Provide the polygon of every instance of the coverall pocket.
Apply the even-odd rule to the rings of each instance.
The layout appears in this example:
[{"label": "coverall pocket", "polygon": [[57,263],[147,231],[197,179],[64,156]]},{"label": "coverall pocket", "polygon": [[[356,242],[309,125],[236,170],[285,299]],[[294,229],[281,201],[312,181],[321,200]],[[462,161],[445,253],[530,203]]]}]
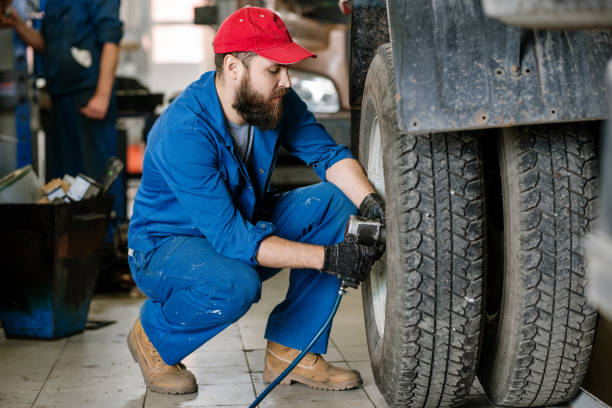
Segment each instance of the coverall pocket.
[{"label": "coverall pocket", "polygon": [[50,1],[43,22],[43,26],[42,33],[45,39],[45,50],[43,55],[45,71],[47,78],[59,83],[63,87],[67,87],[82,80],[86,74],[86,71],[93,69],[93,61],[87,68],[78,62],[73,55],[72,48],[78,49],[81,53],[88,53],[91,57],[92,51],[88,45],[75,43],[75,37],[78,21],[75,21],[76,17],[71,11],[69,4],[65,4],[62,6],[56,6]]}]

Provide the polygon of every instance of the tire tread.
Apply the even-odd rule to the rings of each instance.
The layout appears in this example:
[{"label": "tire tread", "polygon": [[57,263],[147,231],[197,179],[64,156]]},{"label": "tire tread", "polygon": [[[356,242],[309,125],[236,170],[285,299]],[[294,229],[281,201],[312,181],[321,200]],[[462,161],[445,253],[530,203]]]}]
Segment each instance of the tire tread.
[{"label": "tire tread", "polygon": [[[467,189],[470,182],[480,182],[480,166],[472,166],[479,161],[474,147],[476,140],[472,137],[455,134],[404,136],[398,142],[400,163],[416,163],[413,167],[401,166],[407,180],[419,180],[409,188],[402,189],[404,203],[419,202],[401,215],[400,227],[407,244],[401,264],[414,266],[413,271],[418,277],[407,276],[409,281],[419,281],[404,294],[405,304],[414,304],[410,299],[420,299],[415,308],[406,308],[402,320],[409,323],[403,329],[409,333],[419,332],[416,343],[407,345],[402,364],[405,382],[400,388],[407,390],[396,401],[398,406],[454,406],[460,403],[469,391],[473,379],[480,337],[480,317],[482,305],[483,219],[480,189]],[[420,158],[419,163],[411,158],[414,153]],[[415,265],[411,262],[415,258],[421,260]],[[469,150],[473,154],[461,154]],[[409,177],[412,172],[416,173],[415,177]],[[421,222],[415,223],[415,217]]]},{"label": "tire tread", "polygon": [[597,178],[593,138],[579,125],[553,125],[549,126],[524,127],[514,134],[512,141],[516,154],[519,177],[521,274],[524,305],[519,317],[518,349],[509,351],[509,358],[513,360],[505,394],[498,396],[494,401],[501,405],[522,406],[542,406],[560,404],[569,400],[578,392],[587,367],[595,329],[596,313],[586,302],[583,238],[593,222],[597,198]]},{"label": "tire tread", "polygon": [[[378,49],[366,81],[364,107],[368,107],[377,92],[385,93],[380,121],[385,125],[393,124],[392,136],[383,141],[385,180],[387,195],[387,217],[392,213],[397,249],[393,254],[393,272],[388,272],[386,316],[393,312],[393,325],[386,325],[381,357],[371,359],[377,385],[391,407],[452,407],[463,403],[472,385],[479,353],[482,323],[484,256],[483,176],[478,139],[474,134],[452,133],[417,135],[402,133],[397,127],[397,107],[392,96],[396,88],[392,63],[391,45],[387,44]],[[369,126],[367,116],[362,112],[362,131]],[[372,351],[374,341],[368,337],[371,355],[376,355],[380,350]],[[366,311],[366,326],[373,326]],[[367,335],[377,336],[375,326]],[[396,290],[389,297],[390,284]],[[368,297],[364,295],[366,310]],[[366,282],[364,293],[369,289]]]}]

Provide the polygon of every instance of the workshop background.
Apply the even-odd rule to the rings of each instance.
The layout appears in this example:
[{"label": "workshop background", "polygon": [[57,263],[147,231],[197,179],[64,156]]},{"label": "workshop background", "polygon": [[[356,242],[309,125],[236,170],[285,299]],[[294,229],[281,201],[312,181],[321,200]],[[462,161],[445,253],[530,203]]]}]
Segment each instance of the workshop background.
[{"label": "workshop background", "polygon": [[[118,225],[115,235],[104,245],[100,271],[96,285],[96,293],[132,289],[133,285],[127,266],[126,234],[134,199],[140,180],[147,133],[161,112],[189,84],[205,72],[214,69],[214,55],[212,43],[218,24],[236,9],[248,4],[274,9],[282,16],[296,41],[318,53],[316,62],[304,61],[294,66],[291,73],[292,85],[319,120],[340,144],[350,145],[350,132],[348,90],[348,32],[350,17],[342,14],[334,1],[303,2],[263,1],[222,1],[182,0],[174,3],[161,0],[121,1],[120,17],[124,25],[124,34],[120,44],[120,56],[116,74],[116,96],[118,107],[118,158],[125,166],[119,177],[123,179],[126,208],[124,220],[111,213],[111,222]],[[51,128],[50,101],[45,80],[40,75],[40,58],[9,29],[3,29],[0,35],[0,178],[18,169],[33,173],[41,184],[50,182],[51,142],[47,137]],[[309,166],[283,152],[279,156],[271,184],[280,191],[318,182],[318,178]],[[39,25],[39,4],[31,1],[14,1],[14,7],[25,10],[35,26]],[[90,179],[97,180],[107,169],[100,169],[100,174],[86,174]],[[48,190],[57,189],[57,182],[44,187]]]},{"label": "workshop background", "polygon": [[[116,75],[117,119],[119,159],[125,166],[119,175],[125,182],[126,219],[110,219],[118,225],[112,238],[103,240],[99,220],[87,220],[84,229],[72,230],[71,242],[83,240],[88,253],[79,255],[81,263],[62,275],[59,256],[52,247],[60,232],[44,236],[38,230],[63,229],[48,219],[65,215],[51,212],[41,215],[29,205],[0,204],[0,221],[5,235],[13,232],[12,240],[18,240],[26,218],[29,245],[43,247],[39,253],[17,248],[19,255],[48,257],[43,266],[33,261],[30,273],[18,281],[28,288],[11,296],[15,298],[32,297],[28,279],[37,280],[42,268],[47,268],[43,291],[66,298],[48,306],[57,316],[39,324],[47,327],[25,328],[17,324],[17,337],[41,337],[45,339],[17,339],[0,333],[0,407],[95,407],[248,406],[264,388],[262,376],[265,341],[263,334],[267,315],[284,296],[288,280],[287,270],[265,284],[263,298],[246,316],[184,361],[198,378],[199,394],[188,396],[167,396],[146,391],[141,375],[126,346],[126,337],[144,298],[132,281],[127,262],[127,228],[141,173],[147,133],[161,112],[187,85],[215,67],[212,43],[218,24],[233,11],[248,4],[273,9],[280,14],[297,42],[319,54],[315,63],[306,61],[292,68],[292,85],[339,144],[351,145],[348,97],[348,38],[350,17],[341,13],[336,1],[298,2],[288,1],[122,0],[120,14],[124,29]],[[9,29],[0,29],[0,178],[14,174],[2,187],[3,203],[20,194],[26,194],[50,181],[49,157],[50,101],[44,78],[40,77],[40,58]],[[336,318],[327,360],[361,370],[366,382],[365,387],[343,393],[312,390],[302,386],[281,387],[266,399],[265,406],[345,406],[358,407],[385,406],[370,372],[361,305],[361,294],[357,291],[346,298]],[[280,154],[272,184],[281,191],[319,181],[312,169],[286,154]],[[44,1],[13,0],[13,6],[20,12],[25,11],[37,28]],[[85,208],[68,209],[69,217],[111,211],[104,199]],[[85,275],[79,287],[61,287],[78,274]],[[10,183],[19,184],[19,192],[4,187]],[[57,182],[44,191],[48,193],[59,186]],[[88,174],[90,182],[101,174]],[[18,218],[11,224],[6,218]]]},{"label": "workshop background", "polygon": [[[285,270],[263,285],[262,299],[244,317],[183,361],[198,379],[198,394],[177,396],[148,392],[125,341],[145,297],[133,283],[127,263],[127,231],[133,203],[140,181],[147,134],[156,119],[187,85],[215,67],[212,43],[218,24],[235,10],[246,5],[267,7],[280,14],[296,42],[318,54],[318,58],[301,61],[291,69],[292,86],[335,140],[354,149],[355,127],[359,133],[359,122],[351,122],[351,96],[349,91],[351,16],[342,13],[336,0],[122,0],[120,15],[124,28],[116,77],[118,155],[96,174],[73,174],[53,181],[50,177],[50,99],[44,78],[40,77],[40,58],[9,29],[0,29],[0,247],[13,263],[19,262],[21,273],[18,277],[5,267],[0,274],[0,302],[5,318],[0,329],[0,407],[247,407],[265,387],[262,377],[265,342],[263,335],[268,314],[285,295],[289,273]],[[260,406],[310,408],[389,407],[375,382],[366,337],[361,288],[344,297],[333,325],[327,361],[359,370],[365,380],[362,388],[341,392],[314,390],[300,384],[276,388]],[[595,346],[597,354],[589,380],[603,402],[584,391],[568,406],[605,408],[611,403],[609,374],[601,375],[612,352],[610,324],[601,320],[599,339],[605,339]],[[273,186],[281,191],[318,182],[314,171],[286,153],[280,153],[272,179]],[[13,0],[13,6],[38,28],[46,0]],[[124,219],[111,210],[112,201],[106,193],[117,177],[123,179]],[[463,407],[493,407],[480,383],[475,379]],[[40,205],[58,199],[70,198],[69,205]],[[361,1],[365,9],[385,2]],[[111,236],[106,235],[108,222],[116,226]]]}]

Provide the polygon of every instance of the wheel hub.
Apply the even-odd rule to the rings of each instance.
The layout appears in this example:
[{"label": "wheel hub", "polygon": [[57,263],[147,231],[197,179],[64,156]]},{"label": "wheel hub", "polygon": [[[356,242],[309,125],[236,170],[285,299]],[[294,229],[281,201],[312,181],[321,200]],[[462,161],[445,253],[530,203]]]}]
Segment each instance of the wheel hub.
[{"label": "wheel hub", "polygon": [[[374,186],[379,195],[384,198],[385,190],[382,148],[381,133],[379,123],[379,117],[375,116],[370,129],[370,143],[368,152],[367,176]],[[386,283],[386,254],[381,259],[375,263],[370,272],[370,283],[372,295],[374,314],[377,329],[380,337],[382,338],[384,334],[385,314],[387,288]]]}]

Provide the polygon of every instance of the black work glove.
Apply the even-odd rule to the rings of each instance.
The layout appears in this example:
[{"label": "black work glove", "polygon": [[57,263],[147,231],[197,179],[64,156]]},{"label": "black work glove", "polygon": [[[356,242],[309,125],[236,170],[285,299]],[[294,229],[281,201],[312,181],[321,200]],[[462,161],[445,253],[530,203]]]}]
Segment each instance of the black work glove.
[{"label": "black work glove", "polygon": [[385,204],[382,198],[376,193],[369,193],[363,200],[358,209],[359,215],[363,216],[369,220],[380,219],[384,224],[386,220],[385,209]]},{"label": "black work glove", "polygon": [[[376,193],[369,193],[363,200],[358,209],[359,215],[363,216],[369,220],[373,220],[378,219],[382,221],[383,227],[386,223],[385,204],[383,199]],[[385,245],[378,245],[376,248],[376,254],[374,258],[377,260],[384,254],[385,250]]]},{"label": "black work glove", "polygon": [[325,246],[325,252],[324,263],[322,271],[338,277],[341,280],[345,281],[351,288],[357,288],[360,282],[366,279],[375,260],[377,250],[375,248],[355,243],[349,243],[344,241],[335,245]]}]

